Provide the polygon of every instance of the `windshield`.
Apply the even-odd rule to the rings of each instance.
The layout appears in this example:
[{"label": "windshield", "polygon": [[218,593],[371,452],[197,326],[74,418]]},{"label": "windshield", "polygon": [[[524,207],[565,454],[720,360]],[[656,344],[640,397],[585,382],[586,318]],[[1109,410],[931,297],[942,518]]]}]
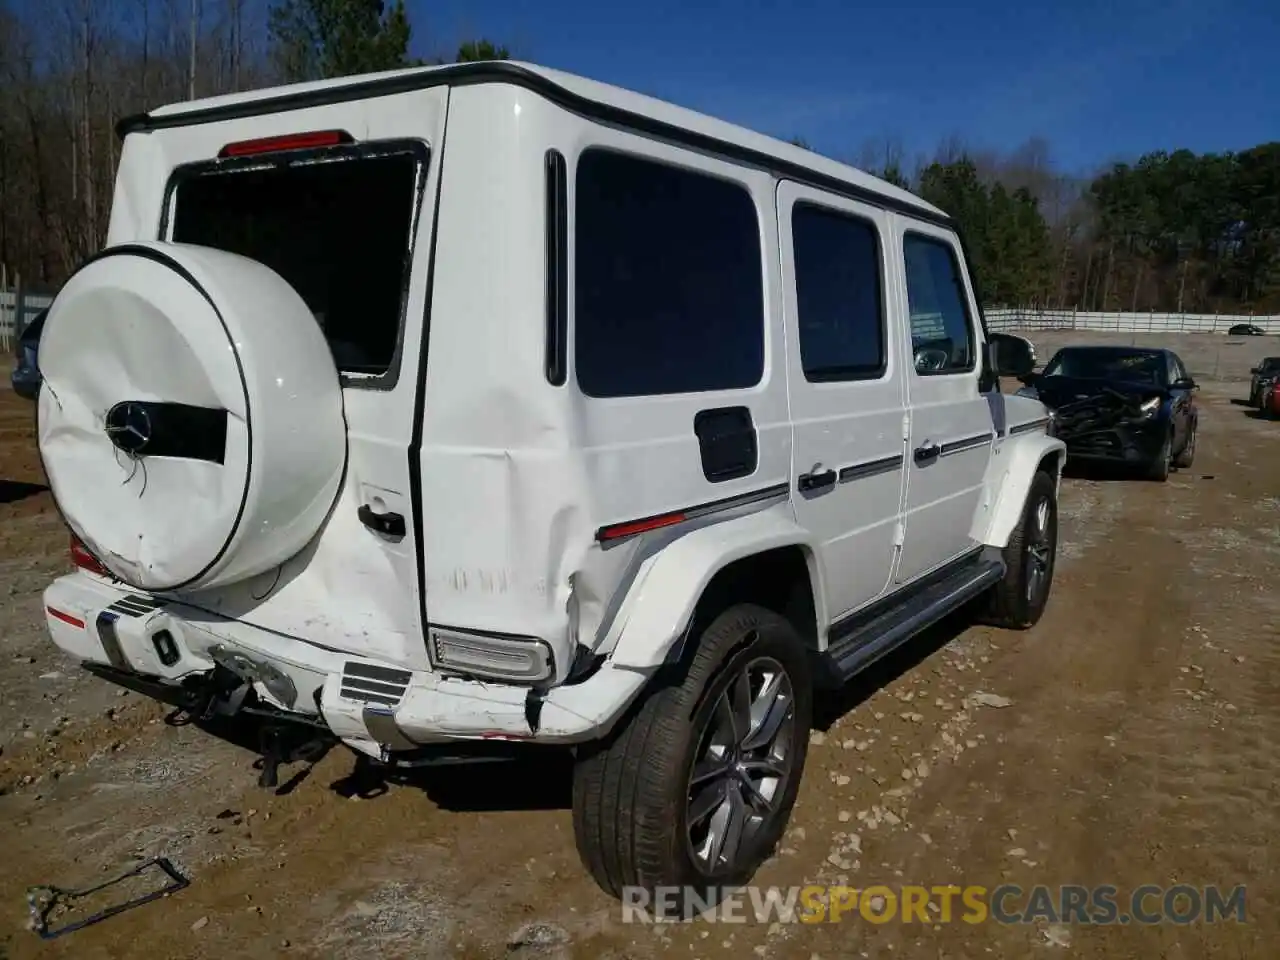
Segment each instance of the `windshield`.
[{"label": "windshield", "polygon": [[1098,379],[1157,385],[1163,384],[1167,367],[1164,357],[1160,353],[1122,352],[1106,350],[1063,350],[1053,357],[1042,374],[1047,377],[1059,376],[1086,379]]},{"label": "windshield", "polygon": [[1264,359],[1259,366],[1259,371],[1263,373],[1268,373],[1280,371],[1280,357],[1269,357]]}]

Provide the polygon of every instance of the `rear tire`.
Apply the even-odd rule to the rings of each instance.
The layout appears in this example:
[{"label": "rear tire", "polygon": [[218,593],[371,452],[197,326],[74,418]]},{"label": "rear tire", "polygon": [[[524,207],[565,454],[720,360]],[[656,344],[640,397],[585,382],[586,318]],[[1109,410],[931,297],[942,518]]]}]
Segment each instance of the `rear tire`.
[{"label": "rear tire", "polygon": [[1193,425],[1190,430],[1186,442],[1174,462],[1174,465],[1180,469],[1186,469],[1192,466],[1195,458],[1197,426]]},{"label": "rear tire", "polygon": [[809,654],[791,623],[759,605],[739,604],[723,612],[706,628],[680,674],[655,688],[609,738],[581,752],[574,776],[574,830],[580,856],[597,883],[612,896],[622,898],[624,888],[641,888],[649,893],[648,909],[656,913],[675,911],[682,917],[722,897],[725,889],[745,884],[772,853],[787,826],[804,768],[812,713],[812,686]]},{"label": "rear tire", "polygon": [[1034,476],[1026,497],[1022,517],[1003,551],[1006,572],[1004,578],[991,589],[981,621],[987,624],[1008,629],[1028,629],[1036,624],[1043,614],[1051,589],[1056,560],[1058,533],[1058,517],[1055,477],[1048,471],[1040,468]]}]

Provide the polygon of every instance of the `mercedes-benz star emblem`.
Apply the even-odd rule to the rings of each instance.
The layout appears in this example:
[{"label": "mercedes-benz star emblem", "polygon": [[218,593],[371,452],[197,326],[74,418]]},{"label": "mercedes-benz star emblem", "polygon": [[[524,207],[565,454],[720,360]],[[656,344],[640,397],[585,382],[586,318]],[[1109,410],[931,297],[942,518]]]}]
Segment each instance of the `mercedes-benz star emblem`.
[{"label": "mercedes-benz star emblem", "polygon": [[105,419],[106,432],[113,445],[127,454],[134,455],[140,454],[152,438],[152,425],[150,415],[144,404],[134,401],[123,401],[113,406],[108,412]]}]

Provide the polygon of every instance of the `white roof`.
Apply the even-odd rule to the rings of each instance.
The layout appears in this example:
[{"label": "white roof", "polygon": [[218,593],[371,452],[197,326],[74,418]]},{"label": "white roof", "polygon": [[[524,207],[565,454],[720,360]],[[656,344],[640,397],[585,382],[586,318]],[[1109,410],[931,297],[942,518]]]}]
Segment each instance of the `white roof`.
[{"label": "white roof", "polygon": [[[939,217],[946,217],[945,213],[911,193],[857,168],[831,160],[811,151],[728,122],[636,92],[534,64],[517,61],[500,61],[502,69],[516,68],[561,88],[573,96],[632,113],[772,157],[784,163],[797,165]],[[326,90],[418,75],[455,72],[459,65],[411,68],[273,87],[165,105],[150,112],[148,116],[158,119],[286,97],[290,98]],[[502,82],[502,76],[495,72],[494,82]]]}]

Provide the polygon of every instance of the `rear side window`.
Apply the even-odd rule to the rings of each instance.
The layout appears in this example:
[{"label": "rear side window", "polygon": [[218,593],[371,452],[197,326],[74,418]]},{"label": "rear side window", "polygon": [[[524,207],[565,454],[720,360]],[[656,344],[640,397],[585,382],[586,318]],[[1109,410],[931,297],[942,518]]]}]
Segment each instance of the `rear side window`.
[{"label": "rear side window", "polygon": [[976,365],[973,326],[960,266],[951,243],[914,233],[908,233],[904,239],[905,272],[916,372],[923,375],[972,371]]},{"label": "rear side window", "polygon": [[882,294],[882,273],[878,230],[867,220],[808,203],[795,205],[792,214],[793,255],[798,309],[797,323],[804,376],[811,382],[854,380],[880,377],[886,367],[886,339]]},{"label": "rear side window", "polygon": [[418,144],[381,149],[352,148],[316,153],[299,151],[215,165],[196,165],[176,171],[172,209],[172,240],[217,248],[258,260],[281,275],[307,303],[327,338],[339,371],[357,378],[386,376],[396,361],[421,183],[427,152]]},{"label": "rear side window", "polygon": [[687,393],[752,387],[762,379],[764,364],[764,306],[759,224],[754,202],[745,188],[724,179],[595,147],[579,156],[576,174],[575,222],[574,341],[576,376],[582,392],[597,398]]}]

